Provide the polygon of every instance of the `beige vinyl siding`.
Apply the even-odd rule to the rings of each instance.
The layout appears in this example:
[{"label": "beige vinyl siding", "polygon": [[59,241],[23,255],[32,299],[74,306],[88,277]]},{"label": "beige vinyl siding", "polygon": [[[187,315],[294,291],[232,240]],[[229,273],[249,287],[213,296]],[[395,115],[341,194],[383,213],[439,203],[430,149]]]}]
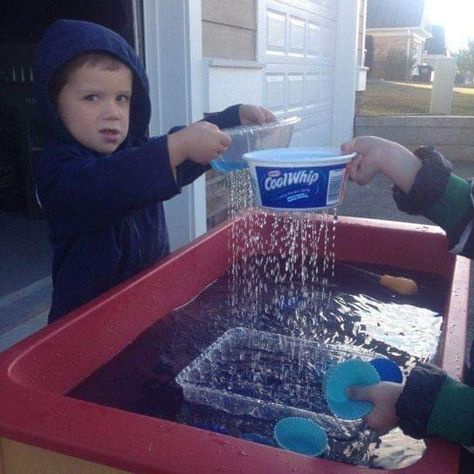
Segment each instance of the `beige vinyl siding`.
[{"label": "beige vinyl siding", "polygon": [[[256,48],[257,28],[256,5],[257,0],[202,0],[202,34],[203,56],[207,58],[256,61]],[[225,175],[219,174],[212,170],[206,174],[207,196],[207,221],[209,229],[220,223],[228,217],[229,199],[228,182]]]},{"label": "beige vinyl siding", "polygon": [[257,19],[256,18],[256,0],[202,0],[202,30],[203,52],[203,57],[245,60],[255,60]]}]

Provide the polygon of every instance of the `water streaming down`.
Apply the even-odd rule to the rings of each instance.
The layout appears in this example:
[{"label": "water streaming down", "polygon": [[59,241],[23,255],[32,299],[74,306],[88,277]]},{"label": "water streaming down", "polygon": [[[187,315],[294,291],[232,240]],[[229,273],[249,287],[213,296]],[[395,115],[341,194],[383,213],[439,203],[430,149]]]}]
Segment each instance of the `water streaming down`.
[{"label": "water streaming down", "polygon": [[[269,314],[273,312],[276,319],[283,317],[281,310],[289,306],[294,307],[293,318],[284,315],[286,324],[290,325],[295,336],[309,336],[313,333],[312,326],[316,325],[324,307],[331,301],[331,280],[334,276],[335,268],[335,247],[337,214],[322,213],[317,226],[312,213],[302,212],[281,213],[265,211],[255,208],[250,178],[248,172],[232,173],[230,180],[230,193],[231,215],[233,222],[229,244],[232,257],[229,312],[244,314],[250,327],[260,327],[259,320],[262,313]],[[265,239],[265,228],[269,220],[272,223],[268,233],[269,237]],[[263,273],[265,279],[260,278]]]},{"label": "water streaming down", "polygon": [[[240,217],[231,230],[231,265],[229,271],[186,305],[177,309],[153,325],[116,357],[73,390],[71,396],[151,416],[155,416],[275,446],[272,429],[281,414],[277,409],[264,411],[267,417],[256,416],[253,409],[238,415],[221,408],[184,401],[181,389],[174,381],[175,376],[201,355],[229,329],[243,327],[326,345],[336,345],[350,351],[362,348],[392,358],[406,373],[417,359],[426,360],[435,355],[441,328],[441,313],[448,289],[445,281],[432,275],[404,272],[419,283],[420,293],[415,297],[398,297],[376,284],[337,264],[337,214],[322,213],[316,221],[311,213],[271,214],[254,208],[249,174],[244,171],[229,174],[231,193],[231,217]],[[213,381],[219,389],[241,396],[249,396],[245,389],[253,389],[261,398],[259,405],[271,402],[273,397],[290,406],[306,408],[330,415],[321,393],[322,370],[314,372],[314,361],[299,357],[298,346],[290,344],[277,350],[268,347],[244,348],[234,353],[228,347],[214,359],[205,361],[203,374],[220,373]],[[332,423],[329,432],[329,449],[322,457],[361,466],[399,468],[412,464],[422,456],[425,443],[406,438],[397,430],[377,441],[363,425],[349,425],[341,422],[336,429]],[[365,265],[366,269],[380,273],[386,270],[378,266]],[[296,367],[288,364],[288,351]],[[207,379],[201,388],[208,389],[211,385]]]},{"label": "water streaming down", "polygon": [[[331,316],[332,282],[335,278],[337,209],[333,210],[332,217],[324,210],[319,220],[314,221],[314,215],[302,212],[282,213],[271,213],[270,241],[264,243],[262,237],[268,212],[253,208],[251,181],[247,172],[231,174],[231,218],[242,218],[233,226],[230,243],[232,256],[230,298],[229,310],[232,317],[251,327],[270,330],[267,320],[272,317],[278,324],[286,327],[292,336],[312,339],[318,334],[328,335],[331,342],[345,332],[346,320],[337,317],[336,322],[341,327],[326,324]],[[401,310],[400,305],[384,305],[375,312],[366,309],[369,304],[377,306],[378,301],[356,294],[357,307],[351,308],[361,321],[352,328],[353,335],[369,330],[371,337],[389,345],[395,343],[396,349],[391,350],[392,355],[406,354],[405,363],[412,364],[415,356],[426,359],[433,355],[433,342],[439,338],[440,322],[438,318],[429,329],[431,337],[421,339],[428,340],[427,347],[420,347],[419,340],[421,330],[426,337],[425,310],[417,311],[413,307],[405,308],[411,315],[410,331],[404,321],[397,325],[397,313]],[[346,454],[349,461],[363,464],[370,461],[377,467],[403,467],[420,458],[425,448],[424,443],[404,436],[399,429],[377,442],[370,458],[355,458],[353,450],[347,449]],[[382,311],[391,318],[391,332],[381,325],[380,316]],[[295,385],[293,396],[297,399],[301,396],[300,390],[309,385],[302,380]],[[407,458],[387,455],[384,460],[384,454],[397,452],[401,444],[406,448]],[[344,344],[353,345],[349,337],[345,336]],[[334,300],[344,306],[340,297]],[[369,347],[373,341],[365,341]],[[370,439],[368,435],[362,443]]]}]

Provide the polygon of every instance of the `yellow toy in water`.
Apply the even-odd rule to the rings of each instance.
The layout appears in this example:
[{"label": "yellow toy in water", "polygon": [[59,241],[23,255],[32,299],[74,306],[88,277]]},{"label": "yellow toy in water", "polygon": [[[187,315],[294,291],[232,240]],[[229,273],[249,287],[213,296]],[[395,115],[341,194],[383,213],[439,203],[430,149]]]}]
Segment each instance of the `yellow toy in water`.
[{"label": "yellow toy in water", "polygon": [[417,283],[413,280],[408,278],[390,275],[386,274],[382,275],[364,270],[345,263],[341,263],[341,265],[376,279],[380,284],[382,286],[392,291],[402,295],[413,295],[417,294],[418,290]]}]

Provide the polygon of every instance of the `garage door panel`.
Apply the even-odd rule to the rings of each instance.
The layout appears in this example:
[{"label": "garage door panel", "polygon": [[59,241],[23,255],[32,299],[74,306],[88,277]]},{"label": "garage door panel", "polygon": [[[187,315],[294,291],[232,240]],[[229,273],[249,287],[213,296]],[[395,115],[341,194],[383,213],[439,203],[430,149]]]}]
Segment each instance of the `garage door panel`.
[{"label": "garage door panel", "polygon": [[[295,13],[291,14],[287,11],[278,11],[268,7],[266,14],[266,29],[267,33],[265,54],[268,61],[277,60],[284,62],[291,62],[296,59],[323,64],[330,64],[334,58],[335,30],[335,20],[317,16],[300,10],[292,9]],[[281,6],[284,6],[279,2],[274,2]]]},{"label": "garage door panel", "polygon": [[309,145],[329,143],[331,138],[336,30],[337,11],[335,2],[331,0],[267,0],[265,13],[266,31],[264,60],[266,65],[265,71],[264,92],[265,104],[279,116],[299,115],[303,120],[296,130],[292,144]]},{"label": "garage door panel", "polygon": [[276,5],[275,9],[279,10],[283,9],[291,13],[295,11],[307,13],[311,15],[316,15],[325,18],[335,20],[337,11],[336,3],[335,0],[269,0],[268,3],[269,8],[271,4]]},{"label": "garage door panel", "polygon": [[285,84],[286,80],[285,78],[285,74],[271,74],[267,73],[265,76],[264,93],[265,102],[266,106],[276,113],[279,114],[283,114],[285,110]]}]

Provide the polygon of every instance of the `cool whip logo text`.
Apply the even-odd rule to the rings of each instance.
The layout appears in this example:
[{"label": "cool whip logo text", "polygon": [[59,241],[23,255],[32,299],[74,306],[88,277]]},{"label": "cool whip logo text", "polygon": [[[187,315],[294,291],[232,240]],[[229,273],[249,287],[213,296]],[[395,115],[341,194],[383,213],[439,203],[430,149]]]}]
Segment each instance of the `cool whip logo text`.
[{"label": "cool whip logo text", "polygon": [[291,172],[287,172],[283,173],[278,170],[273,170],[268,172],[268,174],[264,181],[264,187],[266,191],[270,191],[287,187],[293,185],[305,184],[310,186],[318,180],[319,174],[311,170],[302,170]]}]

